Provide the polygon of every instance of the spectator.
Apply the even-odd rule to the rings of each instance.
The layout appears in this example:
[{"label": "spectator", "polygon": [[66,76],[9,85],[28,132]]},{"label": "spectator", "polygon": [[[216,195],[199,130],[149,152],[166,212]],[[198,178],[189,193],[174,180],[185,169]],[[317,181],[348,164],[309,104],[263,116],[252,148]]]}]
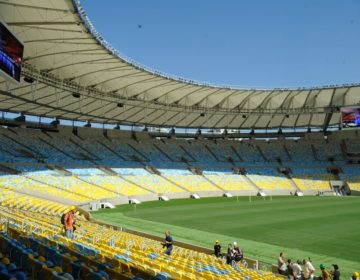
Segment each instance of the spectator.
[{"label": "spectator", "polygon": [[229,243],[227,249],[226,262],[227,264],[231,264],[233,259],[233,248],[231,243]]},{"label": "spectator", "polygon": [[242,251],[239,247],[236,241],[235,243],[234,241],[233,246],[233,260],[236,262],[238,262],[242,260],[243,259],[243,255]]},{"label": "spectator", "polygon": [[352,280],[359,280],[359,273],[358,272],[354,272],[351,278],[349,279]]},{"label": "spectator", "polygon": [[163,243],[162,242],[163,247],[166,247],[166,249],[164,253],[168,255],[170,255],[173,248],[173,239],[170,233],[170,231],[166,231],[165,234],[165,239]]},{"label": "spectator", "polygon": [[333,264],[332,266],[334,267],[334,271],[331,271],[332,279],[335,280],[340,280],[340,273],[339,268],[337,264]]},{"label": "spectator", "polygon": [[330,280],[330,275],[326,270],[326,268],[324,264],[320,264],[321,276],[318,278],[321,278],[323,280]]},{"label": "spectator", "polygon": [[298,279],[302,279],[302,273],[301,262],[299,259],[298,261],[292,264],[292,267],[295,280]]},{"label": "spectator", "polygon": [[216,240],[214,247],[214,255],[219,258],[220,257],[222,256],[221,252],[221,248],[220,241],[218,240]]},{"label": "spectator", "polygon": [[289,279],[293,280],[294,279],[295,279],[294,273],[292,260],[290,259],[288,259],[287,264],[287,271]]},{"label": "spectator", "polygon": [[288,274],[287,273],[286,270],[287,266],[286,265],[285,256],[283,252],[281,252],[278,259],[278,270],[279,274],[284,275]]},{"label": "spectator", "polygon": [[74,211],[76,208],[75,206],[71,206],[69,209],[68,213],[65,214],[64,221],[65,231],[65,235],[67,238],[74,239],[75,220],[74,215]]},{"label": "spectator", "polygon": [[313,266],[309,260],[304,259],[303,261],[304,267],[304,273],[305,279],[313,280],[314,278],[314,276],[315,270]]}]

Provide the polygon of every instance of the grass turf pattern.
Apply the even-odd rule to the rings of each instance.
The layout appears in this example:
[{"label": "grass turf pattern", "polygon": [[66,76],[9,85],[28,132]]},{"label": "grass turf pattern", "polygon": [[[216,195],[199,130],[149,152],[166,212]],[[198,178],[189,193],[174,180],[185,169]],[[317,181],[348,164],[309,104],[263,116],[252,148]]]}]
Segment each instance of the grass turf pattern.
[{"label": "grass turf pattern", "polygon": [[360,269],[360,197],[296,197],[282,196],[269,198],[251,197],[251,203],[249,197],[217,198],[203,198],[199,200],[182,199],[165,202],[156,201],[144,203],[140,205],[122,205],[112,209],[104,209],[92,213],[94,217],[115,225],[122,226],[157,235],[163,235],[164,230],[168,229],[172,231],[174,239],[206,247],[212,247],[215,240],[220,238],[224,251],[227,243],[237,241],[243,249],[246,256],[251,257],[267,262],[276,263],[277,257],[280,251],[285,251],[286,258],[299,259],[311,257],[317,269],[317,274],[321,274],[318,265],[324,262],[330,270],[331,263],[337,263],[343,275],[347,277],[352,272]]}]

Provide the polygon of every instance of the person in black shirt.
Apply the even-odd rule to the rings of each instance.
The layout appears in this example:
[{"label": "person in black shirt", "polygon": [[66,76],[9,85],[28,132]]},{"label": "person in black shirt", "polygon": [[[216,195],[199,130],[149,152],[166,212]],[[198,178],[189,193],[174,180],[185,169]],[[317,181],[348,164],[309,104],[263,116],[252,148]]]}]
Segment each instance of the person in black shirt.
[{"label": "person in black shirt", "polygon": [[233,259],[233,248],[231,243],[228,244],[226,259],[226,263],[228,264],[231,264]]},{"label": "person in black shirt", "polygon": [[219,258],[220,257],[222,256],[221,251],[221,246],[219,240],[216,240],[216,242],[214,246],[214,255]]},{"label": "person in black shirt", "polygon": [[332,278],[334,280],[340,280],[340,273],[339,268],[337,264],[333,264],[334,269],[335,270],[331,272]]},{"label": "person in black shirt", "polygon": [[165,234],[165,238],[164,242],[162,242],[163,247],[166,247],[166,249],[164,253],[168,255],[170,255],[173,248],[173,239],[171,235],[170,236],[170,231],[166,231]]}]

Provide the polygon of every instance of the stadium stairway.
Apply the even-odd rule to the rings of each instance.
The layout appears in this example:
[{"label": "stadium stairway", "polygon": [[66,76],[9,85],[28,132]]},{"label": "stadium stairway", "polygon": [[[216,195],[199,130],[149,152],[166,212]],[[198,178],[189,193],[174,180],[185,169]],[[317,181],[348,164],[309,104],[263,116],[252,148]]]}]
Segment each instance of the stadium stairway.
[{"label": "stadium stairway", "polygon": [[211,149],[208,145],[205,145],[205,148],[212,156],[217,162],[220,162],[219,158],[217,156]]},{"label": "stadium stairway", "polygon": [[88,180],[88,181],[85,180],[79,176],[74,176],[74,177],[83,182],[91,185],[95,187],[95,188],[99,188],[111,193],[115,195],[123,196],[125,195],[120,192],[114,190],[97,184],[93,182]]},{"label": "stadium stairway", "polygon": [[25,176],[23,177],[29,181],[27,182],[32,182],[40,184],[38,185],[47,186],[45,187],[49,189],[49,195],[56,197],[55,194],[56,193],[52,194],[51,190],[58,190],[61,192],[66,193],[70,204],[77,204],[80,202],[82,202],[94,200],[94,197],[92,197],[82,193],[73,191],[74,190],[67,189],[62,186],[44,182],[41,178],[39,179],[32,177]]},{"label": "stadium stairway", "polygon": [[209,178],[203,175],[201,176],[211,184],[213,185],[220,190],[224,192],[226,192],[226,190],[222,188],[219,184],[217,184],[214,182]]},{"label": "stadium stairway", "polygon": [[114,176],[118,174],[110,168],[105,166],[99,166],[98,168],[106,174],[109,175]]},{"label": "stadium stairway", "polygon": [[[69,159],[75,160],[75,159],[71,154],[64,151],[58,147],[54,145],[47,139],[47,140],[40,138],[39,139],[40,141],[54,149],[64,156],[66,157],[64,158],[71,158]],[[51,136],[46,133],[45,133],[49,138],[53,138]]]},{"label": "stadium stairway", "polygon": [[15,175],[20,173],[19,171],[11,167],[6,165],[0,164],[0,172],[2,172],[6,174],[11,174]]},{"label": "stadium stairway", "polygon": [[169,183],[174,185],[181,189],[185,192],[189,192],[189,190],[188,190],[173,180],[170,179],[165,176],[164,177],[161,173],[159,176],[160,176],[165,180],[169,182]]},{"label": "stadium stairway", "polygon": [[264,161],[266,162],[269,161],[261,149],[259,145],[256,145],[256,148]]},{"label": "stadium stairway", "polygon": [[319,160],[316,150],[315,146],[312,144],[311,145],[311,149],[314,159],[318,161]]},{"label": "stadium stairway", "polygon": [[283,148],[290,161],[292,161],[292,157],[289,151],[286,146],[287,145],[283,145]]},{"label": "stadium stairway", "polygon": [[255,194],[259,191],[256,189],[246,180],[244,175],[234,174],[227,175],[221,174],[208,174],[204,176],[207,178],[223,189],[227,192],[229,192],[234,195],[244,194],[248,195],[250,193]]},{"label": "stadium stairway", "polygon": [[156,194],[157,193],[153,190],[145,186],[139,184],[130,180],[131,179],[125,178],[128,176],[124,176],[117,174],[117,176],[118,176],[125,181],[130,184],[132,184],[150,193],[152,193]]},{"label": "stadium stairway", "polygon": [[71,138],[68,140],[72,143],[77,147],[83,152],[86,154],[90,161],[96,164],[96,161],[100,160],[100,158],[92,152],[87,149],[82,145],[81,146],[82,137],[81,139],[78,135],[76,140],[75,140]]},{"label": "stadium stairway", "polygon": [[[126,161],[128,160],[125,158],[119,153],[113,149],[108,145],[104,142],[97,140],[96,142],[99,144],[111,153],[115,155],[120,159],[125,162]],[[109,142],[111,141],[109,140],[108,140]]]},{"label": "stadium stairway", "polygon": [[65,203],[69,203],[76,204],[83,203],[90,200],[90,198],[83,195],[70,192],[61,188],[52,187],[35,180],[29,179],[24,176],[10,176],[0,177],[0,189],[8,189],[18,193],[21,193],[38,197],[42,197],[54,201],[59,201]]},{"label": "stadium stairway", "polygon": [[162,148],[154,143],[153,145],[155,148],[157,150],[163,155],[171,162],[172,162],[176,161],[170,157],[165,151],[161,149]]},{"label": "stadium stairway", "polygon": [[55,171],[60,174],[58,175],[65,176],[71,176],[72,174],[71,172],[58,165],[49,165],[48,168]]},{"label": "stadium stairway", "polygon": [[[26,154],[26,155],[31,157],[35,159],[43,159],[47,157],[48,156],[43,155],[40,151],[34,149],[34,147],[32,147],[24,143],[22,143],[16,139],[15,138],[17,137],[15,137],[10,134],[3,134],[3,136],[9,140],[11,143],[11,141],[23,148],[22,153]],[[12,130],[8,130],[13,132],[13,134],[17,135],[17,133]]]},{"label": "stadium stairway", "polygon": [[131,143],[127,143],[128,146],[136,153],[140,156],[141,162],[149,162],[150,160],[145,154],[140,151],[135,147]]},{"label": "stadium stairway", "polygon": [[289,180],[292,185],[296,190],[298,192],[302,192],[302,191],[293,179],[289,173],[286,175],[285,175]]},{"label": "stadium stairway", "polygon": [[246,174],[244,175],[243,176],[248,183],[254,187],[254,189],[258,191],[258,192],[263,191],[249,178]]},{"label": "stadium stairway", "polygon": [[234,147],[235,146],[231,145],[230,148],[233,153],[239,158],[241,162],[244,162],[243,158],[241,156],[238,152]]},{"label": "stadium stairway", "polygon": [[180,149],[183,151],[184,151],[185,154],[190,158],[192,162],[196,162],[196,160],[186,149],[183,145],[179,145]]}]

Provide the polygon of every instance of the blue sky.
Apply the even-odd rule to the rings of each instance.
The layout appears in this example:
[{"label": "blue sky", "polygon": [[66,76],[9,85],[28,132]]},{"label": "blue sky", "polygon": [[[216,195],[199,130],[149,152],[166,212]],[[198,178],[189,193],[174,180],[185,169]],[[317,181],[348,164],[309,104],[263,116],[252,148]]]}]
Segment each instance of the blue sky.
[{"label": "blue sky", "polygon": [[193,80],[225,85],[266,88],[316,86],[360,82],[360,0],[354,0],[221,0],[105,0],[80,0],[95,27],[103,36],[110,43],[122,53],[143,65],[163,72]]}]

